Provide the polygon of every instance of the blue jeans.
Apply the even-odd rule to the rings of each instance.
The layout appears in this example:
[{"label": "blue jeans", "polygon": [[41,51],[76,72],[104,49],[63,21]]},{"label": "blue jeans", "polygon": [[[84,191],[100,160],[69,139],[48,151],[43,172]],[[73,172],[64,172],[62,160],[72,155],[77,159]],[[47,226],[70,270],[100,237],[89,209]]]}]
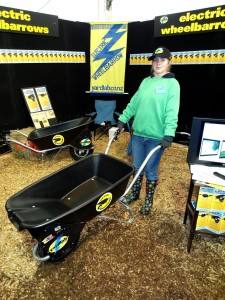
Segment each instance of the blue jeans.
[{"label": "blue jeans", "polygon": [[[132,137],[132,146],[133,164],[135,169],[135,173],[137,172],[140,167],[150,151],[158,145],[160,144],[161,140],[148,138],[137,136],[133,134]],[[147,163],[141,174],[143,175],[145,173],[147,179],[150,180],[157,180],[158,178],[158,168],[161,157],[163,153],[163,149],[162,148],[158,150],[151,156],[151,157]]]}]

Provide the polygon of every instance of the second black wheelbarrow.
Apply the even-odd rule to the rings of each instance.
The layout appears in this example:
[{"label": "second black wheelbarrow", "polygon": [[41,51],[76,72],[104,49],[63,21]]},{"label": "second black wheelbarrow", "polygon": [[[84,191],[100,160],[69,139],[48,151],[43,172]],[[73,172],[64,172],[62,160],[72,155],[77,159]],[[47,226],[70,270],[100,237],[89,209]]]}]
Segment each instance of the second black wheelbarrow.
[{"label": "second black wheelbarrow", "polygon": [[[76,248],[83,228],[86,223],[97,216],[129,223],[133,221],[133,215],[129,206],[126,202],[125,197],[143,169],[148,160],[160,146],[158,146],[150,152],[139,171],[128,186],[129,179],[135,170],[132,165],[107,154],[110,144],[113,140],[110,140],[105,153],[95,153],[71,165],[60,170],[29,186],[8,199],[6,206],[9,219],[18,230],[26,229],[37,242],[33,250],[33,255],[35,259],[41,262],[49,260],[52,261],[60,261]],[[129,212],[129,219],[119,219],[103,214],[116,200]]]},{"label": "second black wheelbarrow", "polygon": [[[0,145],[10,145],[10,143],[14,143],[32,151],[41,154],[42,156],[47,153],[51,153],[56,151],[60,151],[65,148],[69,148],[70,155],[76,160],[79,160],[93,153],[92,135],[90,131],[89,126],[93,121],[90,117],[82,117],[47,127],[33,130],[28,136],[22,132],[18,130],[12,130],[8,132],[0,131]],[[28,143],[25,144],[17,140],[12,138],[9,134],[13,132],[16,132],[25,137],[30,144]]]}]

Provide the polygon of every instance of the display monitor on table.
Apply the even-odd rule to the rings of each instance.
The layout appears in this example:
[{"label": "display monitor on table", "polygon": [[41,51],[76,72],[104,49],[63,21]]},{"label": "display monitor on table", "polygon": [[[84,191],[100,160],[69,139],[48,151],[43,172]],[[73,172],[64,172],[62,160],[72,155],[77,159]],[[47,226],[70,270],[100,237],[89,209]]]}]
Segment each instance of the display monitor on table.
[{"label": "display monitor on table", "polygon": [[192,123],[190,139],[188,151],[187,162],[190,164],[201,164],[211,166],[216,166],[225,167],[225,119],[202,118],[194,117]]}]

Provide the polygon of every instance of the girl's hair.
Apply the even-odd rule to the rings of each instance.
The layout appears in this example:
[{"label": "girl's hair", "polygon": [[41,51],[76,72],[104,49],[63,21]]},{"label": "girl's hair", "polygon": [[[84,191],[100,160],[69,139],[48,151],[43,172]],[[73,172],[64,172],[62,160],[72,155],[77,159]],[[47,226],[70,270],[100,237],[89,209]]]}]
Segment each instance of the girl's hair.
[{"label": "girl's hair", "polygon": [[[169,60],[169,63],[167,67],[167,72],[170,72],[172,67],[171,62],[171,60]],[[150,74],[153,75],[154,70],[153,69],[153,63],[151,66]]]}]

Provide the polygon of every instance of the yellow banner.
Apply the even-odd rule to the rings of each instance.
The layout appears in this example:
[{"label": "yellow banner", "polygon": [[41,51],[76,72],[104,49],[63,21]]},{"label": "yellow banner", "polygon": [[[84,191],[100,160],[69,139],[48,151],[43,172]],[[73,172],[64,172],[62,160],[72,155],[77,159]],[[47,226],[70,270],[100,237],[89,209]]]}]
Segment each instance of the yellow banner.
[{"label": "yellow banner", "polygon": [[116,23],[105,23],[91,23],[90,59],[91,67],[90,93],[117,94],[124,94],[124,84],[125,74],[126,58],[127,36],[128,26],[125,22],[114,24]]},{"label": "yellow banner", "polygon": [[[225,49],[218,49],[216,50],[205,50],[189,51],[171,52],[172,57],[171,59],[171,63],[174,64],[178,64],[182,65],[187,64],[225,64]],[[130,54],[130,65],[151,65],[152,61],[147,60],[153,54],[151,53],[140,53],[138,54]]]}]

